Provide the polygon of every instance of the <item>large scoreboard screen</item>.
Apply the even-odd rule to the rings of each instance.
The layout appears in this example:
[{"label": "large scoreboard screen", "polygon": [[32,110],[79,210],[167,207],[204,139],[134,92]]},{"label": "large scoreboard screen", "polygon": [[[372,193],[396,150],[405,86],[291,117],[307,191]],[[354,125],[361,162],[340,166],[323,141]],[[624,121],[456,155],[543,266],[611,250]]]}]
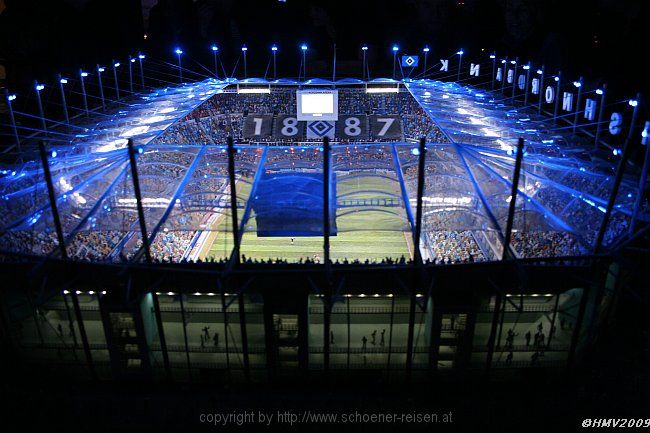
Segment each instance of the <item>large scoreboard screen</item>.
[{"label": "large scoreboard screen", "polygon": [[338,90],[297,90],[297,121],[311,121],[315,120],[338,121]]}]

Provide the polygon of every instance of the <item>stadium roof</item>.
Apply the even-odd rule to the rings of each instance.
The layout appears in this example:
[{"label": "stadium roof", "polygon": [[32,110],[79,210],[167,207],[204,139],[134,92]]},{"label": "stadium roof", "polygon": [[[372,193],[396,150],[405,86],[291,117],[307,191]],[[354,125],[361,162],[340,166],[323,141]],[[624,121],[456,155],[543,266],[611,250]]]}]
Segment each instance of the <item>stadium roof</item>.
[{"label": "stadium roof", "polygon": [[[508,101],[472,87],[427,80],[402,82],[452,143],[428,145],[427,176],[436,180],[424,190],[430,200],[442,199],[447,207],[425,202],[425,212],[441,215],[432,224],[433,230],[482,230],[502,236],[509,204],[514,160],[513,151],[517,138],[524,137],[526,145],[516,216],[514,229],[523,232],[543,232],[564,233],[571,237],[582,253],[590,252],[606,206],[613,179],[615,161],[601,158],[562,128],[547,119],[508,105]],[[225,87],[235,83],[300,84],[290,80],[249,80],[211,81],[161,89],[124,104],[113,114],[88,125],[78,125],[80,132],[63,147],[54,139],[51,143],[51,170],[57,191],[63,229],[69,243],[78,232],[109,231],[134,232],[129,248],[138,248],[137,220],[125,146],[129,137],[140,147],[145,168],[141,177],[143,196],[150,200],[146,205],[146,226],[152,240],[164,230],[207,230],[205,223],[192,219],[196,211],[187,202],[202,191],[201,180],[225,178],[226,161],[223,146],[171,145],[148,144],[168,127]],[[7,237],[12,233],[32,233],[24,238],[27,245],[44,244],[44,248],[33,246],[31,253],[47,254],[55,250],[54,242],[41,239],[54,231],[40,162],[30,161],[16,167],[8,167],[0,172],[0,223],[3,249],[22,249]],[[609,245],[625,235],[637,196],[636,174],[630,166],[616,201],[614,217],[606,241]],[[241,145],[238,172],[260,173],[259,156],[264,151],[258,147]],[[413,163],[415,144],[362,144],[367,153],[398,147],[403,170]],[[363,82],[347,79],[334,82],[314,79],[301,84],[358,84]],[[238,197],[245,210],[247,197]],[[377,83],[397,82],[389,79],[377,79]],[[271,148],[270,154],[282,152],[282,148]],[[126,240],[115,251],[126,250]],[[174,153],[175,159],[171,161],[164,155]]]}]

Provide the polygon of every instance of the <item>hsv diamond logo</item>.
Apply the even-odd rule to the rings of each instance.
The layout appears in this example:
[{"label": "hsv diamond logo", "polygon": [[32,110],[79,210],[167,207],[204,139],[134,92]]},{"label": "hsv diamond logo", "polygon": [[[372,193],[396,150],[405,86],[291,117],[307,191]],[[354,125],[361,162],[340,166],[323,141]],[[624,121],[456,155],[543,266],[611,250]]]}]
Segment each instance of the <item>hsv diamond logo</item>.
[{"label": "hsv diamond logo", "polygon": [[407,55],[403,56],[402,57],[402,67],[417,67],[419,62],[419,56]]},{"label": "hsv diamond logo", "polygon": [[334,123],[327,121],[315,121],[313,122],[309,122],[307,128],[307,138],[322,138],[327,136],[334,139]]}]

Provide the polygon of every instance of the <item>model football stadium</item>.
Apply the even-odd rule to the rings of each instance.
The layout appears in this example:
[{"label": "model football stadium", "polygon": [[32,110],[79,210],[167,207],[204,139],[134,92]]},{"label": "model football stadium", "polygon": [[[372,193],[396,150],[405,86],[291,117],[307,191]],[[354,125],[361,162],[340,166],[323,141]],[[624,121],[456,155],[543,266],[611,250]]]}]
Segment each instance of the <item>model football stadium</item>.
[{"label": "model football stadium", "polygon": [[623,161],[618,147],[595,147],[589,135],[557,117],[535,94],[531,105],[499,88],[433,79],[304,79],[212,79],[136,92],[105,109],[74,118],[64,132],[58,123],[23,145],[22,160],[2,167],[0,182],[0,244],[7,275],[33,275],[27,280],[8,278],[4,302],[21,359],[80,377],[107,379],[143,375],[160,379],[222,381],[268,380],[279,374],[361,371],[392,379],[443,372],[530,368],[563,369],[576,362],[608,308],[618,269],[612,254],[630,239],[635,228],[648,223],[647,203],[639,194],[640,169]]}]

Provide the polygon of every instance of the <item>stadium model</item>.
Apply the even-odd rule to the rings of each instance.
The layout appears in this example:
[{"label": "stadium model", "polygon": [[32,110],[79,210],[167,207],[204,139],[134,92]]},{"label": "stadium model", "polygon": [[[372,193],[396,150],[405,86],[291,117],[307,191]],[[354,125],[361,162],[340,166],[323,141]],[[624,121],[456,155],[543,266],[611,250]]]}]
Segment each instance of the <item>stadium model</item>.
[{"label": "stadium model", "polygon": [[[66,135],[55,125],[23,147],[23,163],[4,166],[0,180],[0,242],[8,289],[3,292],[4,315],[22,360],[82,377],[115,378],[142,376],[181,381],[263,381],[289,375],[347,374],[352,369],[396,381],[411,376],[525,367],[562,368],[573,365],[609,310],[619,268],[612,254],[634,239],[634,231],[648,222],[648,209],[639,192],[646,176],[628,162],[627,145],[613,139],[594,147],[590,127],[576,125],[581,106],[580,92],[575,107],[561,100],[567,115],[558,117],[560,83],[544,88],[544,77],[530,81],[530,69],[515,65],[513,73],[493,68],[488,90],[466,83],[427,79],[323,80],[211,79],[130,94],[121,105],[73,119]],[[477,62],[457,71],[478,76]],[[39,159],[34,142],[45,140]],[[622,126],[612,115],[611,132]],[[492,55],[482,70],[497,64]]]}]

